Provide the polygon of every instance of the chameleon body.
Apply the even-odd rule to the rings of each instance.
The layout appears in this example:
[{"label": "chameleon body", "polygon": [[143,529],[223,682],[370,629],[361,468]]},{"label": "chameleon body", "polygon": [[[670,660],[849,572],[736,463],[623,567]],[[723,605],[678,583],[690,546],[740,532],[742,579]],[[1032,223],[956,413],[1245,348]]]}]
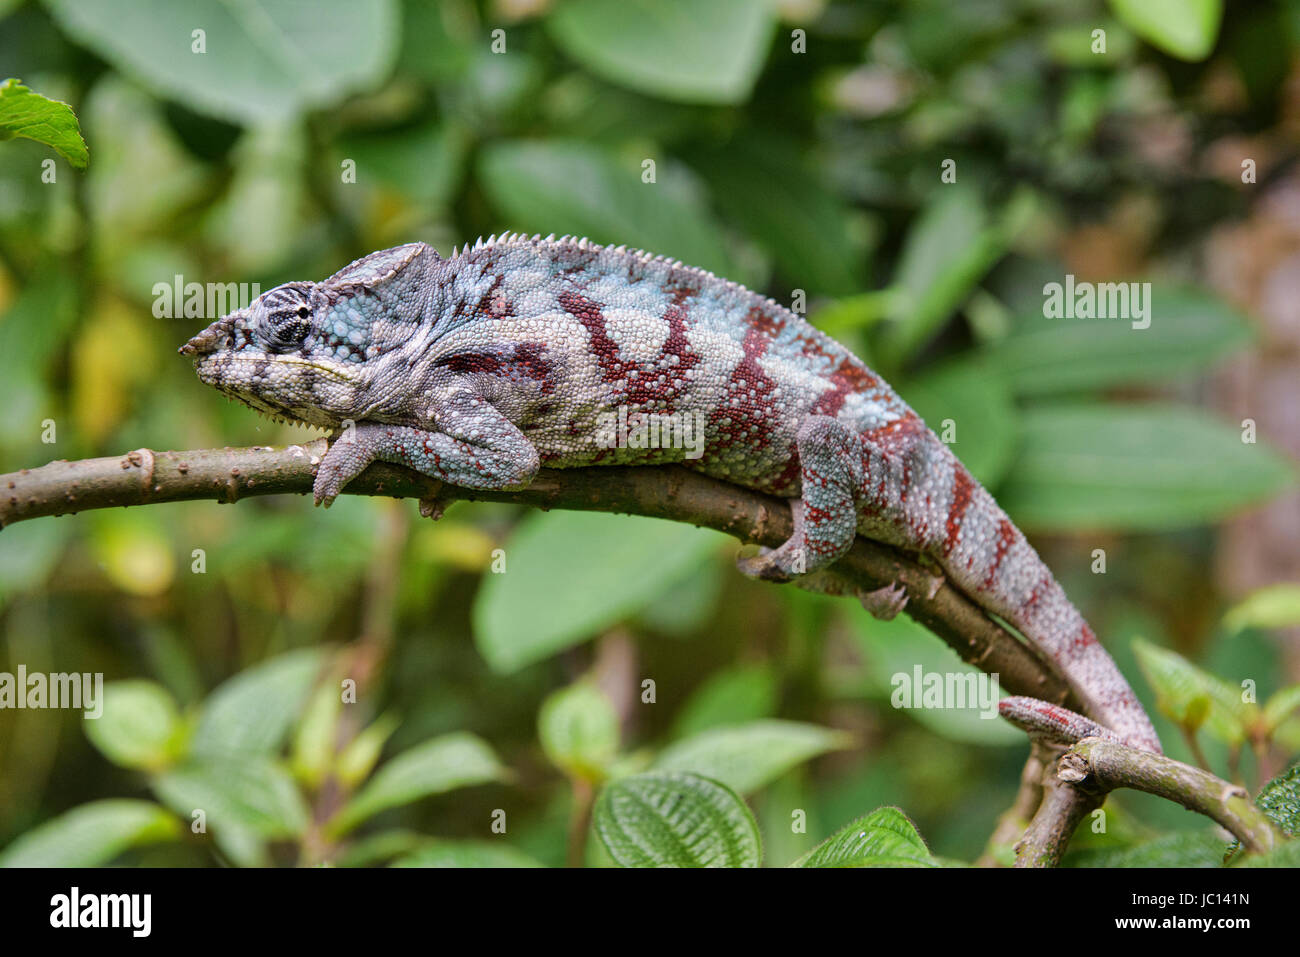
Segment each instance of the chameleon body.
[{"label": "chameleon body", "polygon": [[[509,236],[488,239],[444,259],[422,242],[372,253],[324,281],[283,284],[206,328],[180,350],[194,358],[199,379],[263,412],[329,429],[355,423],[331,444],[315,475],[315,499],[327,504],[373,460],[397,463],[460,487],[500,489],[526,486],[539,468],[677,463],[731,483],[792,500],[796,531],[781,547],[737,561],[744,574],[773,581],[833,582],[831,567],[859,535],[930,555],[975,602],[1013,625],[1056,664],[1091,715],[1133,745],[1159,751],[1159,741],[1129,686],[1043,562],[992,498],[895,392],[847,349],[773,301],[707,272],[638,251],[600,246],[582,239]],[[690,414],[704,425],[703,454],[691,459],[684,448],[609,447],[606,422],[621,409],[628,416]]]}]

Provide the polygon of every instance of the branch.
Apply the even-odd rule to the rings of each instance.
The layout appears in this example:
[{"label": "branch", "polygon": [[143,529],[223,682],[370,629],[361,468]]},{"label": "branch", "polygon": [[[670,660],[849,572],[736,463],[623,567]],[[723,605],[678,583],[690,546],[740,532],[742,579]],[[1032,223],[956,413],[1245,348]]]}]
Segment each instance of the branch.
[{"label": "branch", "polygon": [[1106,792],[1121,787],[1134,789],[1164,798],[1213,819],[1237,837],[1248,851],[1262,854],[1285,840],[1261,810],[1251,802],[1245,789],[1220,779],[1205,771],[1152,752],[1132,748],[1119,742],[1087,737],[1065,752],[1059,762],[1055,777],[1076,789]]},{"label": "branch", "polygon": [[[1052,770],[1055,762],[1049,757],[1044,760],[1043,791],[1042,800],[1023,837],[1015,847],[1017,868],[1041,868],[1058,866],[1072,836],[1084,817],[1103,803],[1106,794],[1089,792],[1063,781]],[[1048,746],[1044,744],[1035,744],[1035,751]]]},{"label": "branch", "polygon": [[[234,448],[163,452],[139,449],[122,457],[53,462],[45,466],[0,476],[0,528],[22,520],[102,508],[202,499],[231,503],[250,496],[310,492],[315,468],[328,447],[323,437],[302,446]],[[485,491],[453,487],[400,467],[376,463],[349,484],[345,493],[454,501],[492,500],[539,507],[627,513],[675,520],[720,530],[744,541],[776,547],[790,537],[792,525],[788,503],[678,467],[608,467],[542,471],[527,489],[512,491]],[[907,612],[949,644],[963,660],[998,676],[1007,691],[1080,707],[1056,668],[998,624],[944,578],[901,551],[860,538],[835,569],[859,587],[872,590],[898,581],[908,593]]]},{"label": "branch", "polygon": [[1045,768],[1052,756],[1048,746],[1035,741],[1031,747],[1031,752],[1022,771],[1020,783],[1013,804],[1000,817],[976,865],[980,867],[999,867],[1015,861],[1014,849],[1040,806],[1043,798],[1043,784]]}]

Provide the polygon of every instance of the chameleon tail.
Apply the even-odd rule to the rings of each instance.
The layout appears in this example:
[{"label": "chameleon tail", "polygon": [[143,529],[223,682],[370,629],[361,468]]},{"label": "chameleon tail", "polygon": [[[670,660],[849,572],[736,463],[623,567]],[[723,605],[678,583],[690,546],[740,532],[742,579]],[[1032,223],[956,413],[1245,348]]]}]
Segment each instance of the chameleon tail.
[{"label": "chameleon tail", "polygon": [[1052,660],[1092,716],[1115,731],[1126,743],[1160,753],[1161,745],[1147,715],[1115,663],[1033,548],[993,499],[954,458],[953,491],[945,531],[936,556],[953,580],[986,608],[1010,623]]}]

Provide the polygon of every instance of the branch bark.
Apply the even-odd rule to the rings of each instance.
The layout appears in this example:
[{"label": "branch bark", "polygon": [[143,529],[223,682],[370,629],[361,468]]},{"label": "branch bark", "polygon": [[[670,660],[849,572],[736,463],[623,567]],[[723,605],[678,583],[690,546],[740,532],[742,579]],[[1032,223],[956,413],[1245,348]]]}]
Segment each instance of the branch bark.
[{"label": "branch bark", "polygon": [[1122,743],[1087,737],[1062,754],[1055,776],[1067,785],[1080,790],[1092,790],[1104,793],[1117,788],[1130,788],[1164,798],[1213,819],[1237,837],[1249,852],[1265,853],[1286,839],[1253,802],[1243,787],[1222,780],[1208,772],[1158,754],[1129,747]]},{"label": "branch bark", "polygon": [[[141,448],[122,457],[63,461],[0,476],[0,529],[17,521],[102,508],[202,499],[231,503],[252,496],[310,492],[315,468],[328,446],[324,438],[300,446],[236,448],[159,452]],[[453,487],[400,467],[376,463],[350,483],[345,493],[426,499],[511,502],[545,509],[557,508],[627,513],[675,520],[720,530],[744,541],[776,547],[792,533],[788,503],[677,467],[611,467],[542,471],[528,488],[515,491],[485,491]],[[1082,710],[1055,666],[998,624],[936,572],[901,551],[859,538],[835,569],[865,590],[900,582],[908,594],[907,612],[949,644],[963,660],[999,677],[1000,684],[1011,693],[1032,696]]]},{"label": "branch bark", "polygon": [[1104,802],[1105,793],[1086,791],[1062,780],[1055,772],[1056,763],[1054,756],[1044,761],[1043,789],[1041,802],[1021,840],[1015,847],[1017,868],[1041,868],[1058,866],[1073,834],[1084,817]]}]

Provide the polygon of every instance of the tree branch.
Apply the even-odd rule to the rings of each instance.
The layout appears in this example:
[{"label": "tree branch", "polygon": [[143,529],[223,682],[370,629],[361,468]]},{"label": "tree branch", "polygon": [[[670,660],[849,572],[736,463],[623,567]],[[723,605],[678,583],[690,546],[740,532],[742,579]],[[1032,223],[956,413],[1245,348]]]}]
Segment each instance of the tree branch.
[{"label": "tree branch", "polygon": [[1034,753],[1039,755],[1042,772],[1042,799],[1022,838],[1015,846],[1016,861],[1014,866],[1018,868],[1041,868],[1058,866],[1073,834],[1084,817],[1104,802],[1105,794],[1086,791],[1062,780],[1055,772],[1057,748],[1040,741],[1034,743]]},{"label": "tree branch", "polygon": [[1164,798],[1213,819],[1237,837],[1248,851],[1263,854],[1286,839],[1253,802],[1243,787],[1224,781],[1205,771],[1152,752],[1132,748],[1122,743],[1087,737],[1062,754],[1055,777],[1074,788],[1104,793],[1117,788],[1130,788]]},{"label": "tree branch", "polygon": [[[328,448],[325,438],[299,446],[234,448],[163,452],[140,449],[121,457],[63,461],[0,476],[0,528],[19,521],[101,508],[201,499],[231,503],[250,496],[310,492],[315,466]],[[542,471],[527,489],[512,491],[485,491],[453,487],[400,467],[376,463],[349,484],[345,493],[426,499],[511,502],[546,509],[557,508],[626,513],[676,520],[719,530],[745,541],[776,547],[793,532],[787,503],[677,467],[612,467]],[[963,660],[998,676],[1007,691],[1082,708],[1055,667],[997,623],[937,573],[901,551],[859,538],[835,570],[866,590],[900,582],[908,594],[907,612],[949,644]]]}]

